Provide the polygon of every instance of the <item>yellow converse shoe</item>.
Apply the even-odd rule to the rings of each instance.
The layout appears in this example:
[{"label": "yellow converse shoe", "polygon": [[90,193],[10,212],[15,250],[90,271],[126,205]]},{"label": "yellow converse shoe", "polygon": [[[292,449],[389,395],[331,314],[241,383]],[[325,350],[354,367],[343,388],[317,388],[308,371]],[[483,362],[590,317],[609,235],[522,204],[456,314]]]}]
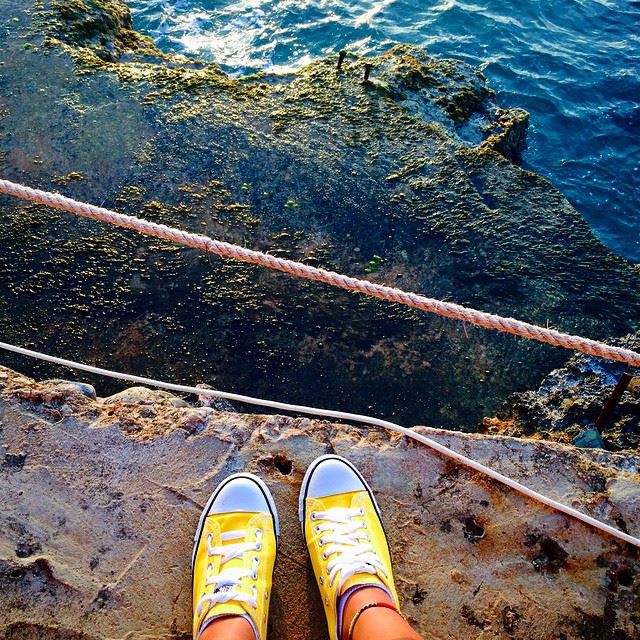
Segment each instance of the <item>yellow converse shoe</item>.
[{"label": "yellow converse shoe", "polygon": [[378,507],[369,486],[352,464],[339,456],[327,455],[315,460],[306,472],[301,488],[299,500],[299,517],[324,607],[331,640],[341,640],[343,610],[348,594],[363,586],[376,586],[386,591],[399,611],[399,603],[394,584],[388,543],[383,528]]},{"label": "yellow converse shoe", "polygon": [[250,474],[235,474],[225,479],[212,494],[200,518],[195,536],[192,560],[193,585],[193,639],[197,640],[205,627],[218,617],[234,615],[242,616],[251,624],[257,640],[265,640],[272,581],[279,531],[277,511],[271,493],[260,479]]}]

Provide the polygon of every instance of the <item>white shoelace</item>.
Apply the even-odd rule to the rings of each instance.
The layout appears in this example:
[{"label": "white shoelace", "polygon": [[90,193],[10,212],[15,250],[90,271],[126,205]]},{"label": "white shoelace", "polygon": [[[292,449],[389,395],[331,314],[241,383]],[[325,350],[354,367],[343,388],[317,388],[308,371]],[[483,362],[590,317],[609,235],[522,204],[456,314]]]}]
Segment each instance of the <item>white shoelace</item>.
[{"label": "white shoelace", "polygon": [[353,575],[359,573],[366,573],[376,575],[380,572],[386,579],[387,573],[383,564],[376,554],[366,530],[366,520],[360,519],[364,514],[364,510],[360,508],[333,508],[325,511],[312,512],[310,516],[313,521],[321,521],[314,526],[314,531],[321,535],[319,543],[322,548],[326,547],[323,552],[323,559],[328,560],[327,569],[329,576],[329,583],[332,587],[337,576],[340,572],[340,580],[337,593],[340,593],[345,582]]},{"label": "white shoelace", "polygon": [[[257,586],[252,584],[252,595],[240,591],[241,579],[247,577],[257,581],[258,574],[259,556],[255,554],[253,561],[252,570],[236,568],[223,569],[224,565],[231,560],[241,558],[246,551],[260,551],[262,547],[262,529],[256,529],[256,543],[241,542],[219,546],[212,546],[212,535],[207,536],[207,551],[209,558],[221,556],[220,571],[216,576],[211,575],[214,563],[208,562],[207,571],[206,587],[214,586],[213,592],[204,594],[200,599],[197,606],[197,615],[201,616],[204,608],[208,604],[207,613],[215,604],[231,601],[245,602],[257,609]],[[238,539],[244,539],[246,534],[244,530],[234,530],[236,531],[223,532],[221,536],[223,542]]]}]

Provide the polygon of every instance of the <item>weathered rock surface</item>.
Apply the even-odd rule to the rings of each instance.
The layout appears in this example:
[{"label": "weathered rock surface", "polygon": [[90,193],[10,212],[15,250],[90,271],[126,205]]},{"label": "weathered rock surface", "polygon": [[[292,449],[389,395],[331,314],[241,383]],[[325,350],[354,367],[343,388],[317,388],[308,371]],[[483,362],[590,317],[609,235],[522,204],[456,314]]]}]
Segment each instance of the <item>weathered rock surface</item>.
[{"label": "weathered rock surface", "polygon": [[[459,61],[433,59],[417,48],[400,47],[368,60],[349,56],[338,75],[334,59],[318,60],[294,75],[229,78],[216,65],[161,53],[132,30],[127,4],[119,0],[16,0],[0,2],[0,172],[6,177],[235,242],[443,298],[598,338],[634,331],[640,312],[639,272],[598,243],[577,211],[545,180],[510,163],[522,147],[527,115],[518,110],[500,111],[481,74]],[[373,413],[405,422],[474,428],[484,416],[493,414],[510,392],[531,388],[568,357],[564,351],[489,332],[208,256],[3,197],[0,201],[0,334],[8,341],[123,370],[310,404]],[[12,358],[4,362],[43,377],[62,376],[60,370]],[[361,83],[365,62],[374,64],[371,84]]]},{"label": "weathered rock surface", "polygon": [[[281,547],[273,594],[270,637],[288,640],[325,638],[323,615],[300,536],[296,513],[297,493],[305,468],[317,455],[334,451],[354,461],[369,480],[380,502],[390,540],[404,612],[426,639],[635,640],[640,637],[640,560],[638,550],[550,510],[401,438],[390,438],[383,432],[299,418],[221,413],[208,408],[177,407],[166,394],[135,389],[117,397],[93,399],[83,388],[61,381],[38,383],[2,367],[0,379],[0,637],[7,640],[187,639],[190,627],[190,557],[193,533],[201,508],[217,482],[230,473],[246,469],[261,474],[274,493],[282,523]],[[640,456],[577,449],[553,443],[455,433],[419,427],[424,433],[545,493],[572,504],[636,535],[640,534]]]},{"label": "weathered rock surface", "polygon": [[[593,427],[620,377],[624,371],[633,376],[619,403],[605,424],[602,433],[602,438],[606,447],[613,450],[626,449],[640,449],[640,368],[630,367],[624,364],[578,354],[570,359],[566,366],[551,372],[537,389],[515,394],[508,398],[502,409],[495,418],[484,418],[484,429],[487,433],[517,436],[533,436],[568,442],[586,429]],[[615,341],[619,345],[636,351],[640,349],[640,332]]]}]

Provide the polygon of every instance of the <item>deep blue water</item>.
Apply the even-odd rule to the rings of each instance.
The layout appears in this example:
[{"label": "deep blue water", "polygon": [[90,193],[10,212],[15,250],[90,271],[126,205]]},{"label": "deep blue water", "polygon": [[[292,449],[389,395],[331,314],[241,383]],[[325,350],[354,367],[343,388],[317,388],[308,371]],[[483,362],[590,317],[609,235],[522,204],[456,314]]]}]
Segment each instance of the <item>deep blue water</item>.
[{"label": "deep blue water", "polygon": [[261,70],[291,70],[313,59],[345,48],[362,53],[377,53],[396,43],[419,44],[436,56],[459,58],[483,69],[502,106],[521,106],[531,113],[529,144],[523,163],[551,180],[567,196],[588,221],[598,236],[616,252],[640,263],[640,2],[631,0],[488,0],[476,2],[405,0],[130,0],[136,28],[152,36],[162,49],[212,59],[235,75]]}]

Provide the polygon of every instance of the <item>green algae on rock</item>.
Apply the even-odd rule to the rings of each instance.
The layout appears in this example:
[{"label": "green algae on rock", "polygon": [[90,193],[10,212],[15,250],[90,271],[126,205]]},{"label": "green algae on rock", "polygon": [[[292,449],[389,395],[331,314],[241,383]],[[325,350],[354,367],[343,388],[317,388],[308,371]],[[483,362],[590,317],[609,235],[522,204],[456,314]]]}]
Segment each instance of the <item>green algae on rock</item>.
[{"label": "green algae on rock", "polygon": [[44,3],[50,9],[44,12],[48,33],[75,47],[89,47],[101,60],[112,61],[117,59],[120,53],[130,50],[146,49],[157,52],[150,38],[141,35],[134,31],[130,12],[125,3],[118,0],[52,0]]},{"label": "green algae on rock", "polygon": [[[163,54],[131,31],[126,5],[119,1],[35,2],[20,0],[0,6],[3,65],[0,80],[0,166],[5,177],[47,189],[60,187],[60,177],[81,173],[83,180],[69,180],[62,189],[71,196],[227,240],[407,289],[597,338],[633,331],[640,311],[640,273],[597,241],[582,218],[546,180],[512,164],[525,138],[526,116],[519,110],[500,111],[481,74],[461,61],[434,59],[418,48],[402,46],[369,60],[350,55],[338,73],[334,58],[321,59],[292,74],[229,78],[213,63]],[[484,415],[491,415],[511,392],[530,388],[567,358],[566,352],[300,281],[37,207],[2,197],[0,225],[0,333],[9,341],[116,368],[187,382],[208,381],[218,387],[295,402],[382,415],[409,424],[421,422],[474,429]],[[63,374],[45,365],[18,363],[32,372]],[[26,28],[38,51],[24,51],[20,37]],[[370,81],[362,83],[365,63],[373,65]],[[20,14],[19,24],[5,21]]]}]

